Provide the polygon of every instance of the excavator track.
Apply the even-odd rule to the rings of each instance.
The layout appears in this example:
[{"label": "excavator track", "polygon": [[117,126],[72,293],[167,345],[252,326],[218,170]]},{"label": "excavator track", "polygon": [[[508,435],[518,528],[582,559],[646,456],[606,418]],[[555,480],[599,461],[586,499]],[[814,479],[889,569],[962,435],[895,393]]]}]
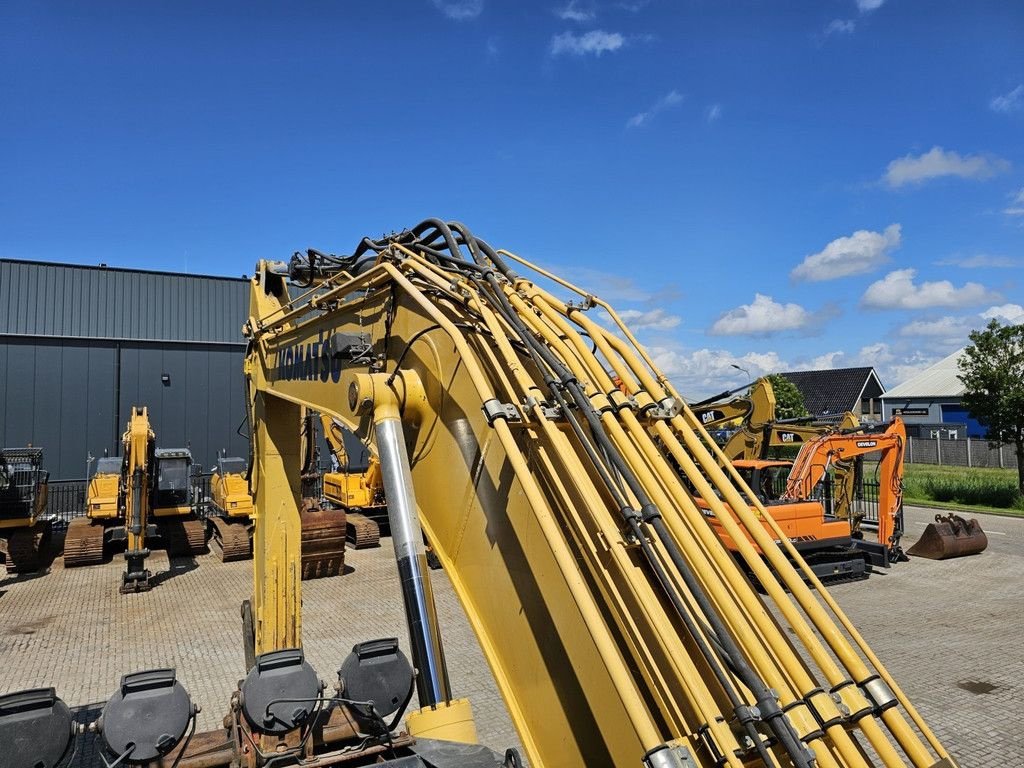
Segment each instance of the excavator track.
[{"label": "excavator track", "polygon": [[362,513],[352,512],[345,513],[347,528],[347,540],[354,549],[365,549],[379,546],[380,530],[378,523]]},{"label": "excavator track", "polygon": [[42,564],[41,552],[50,536],[50,523],[46,521],[40,521],[30,528],[16,529],[9,534],[6,540],[0,543],[4,550],[7,572],[12,574],[21,573],[30,573],[39,570]]},{"label": "excavator track", "polygon": [[302,510],[301,550],[302,580],[306,580],[336,576],[344,571],[344,553],[346,538],[346,513],[342,510],[327,510],[314,508]]},{"label": "excavator track", "polygon": [[63,555],[65,567],[73,567],[91,565],[101,563],[104,558],[105,529],[102,524],[96,523],[87,517],[77,517],[70,522],[65,537]]},{"label": "excavator track", "polygon": [[210,546],[213,551],[219,554],[222,562],[251,559],[252,553],[252,545],[248,519],[232,519],[219,516],[209,518],[211,526]]},{"label": "excavator track", "polygon": [[161,519],[158,524],[161,539],[169,557],[188,556],[202,553],[206,551],[206,529],[205,522],[193,517],[184,517],[179,519]]}]

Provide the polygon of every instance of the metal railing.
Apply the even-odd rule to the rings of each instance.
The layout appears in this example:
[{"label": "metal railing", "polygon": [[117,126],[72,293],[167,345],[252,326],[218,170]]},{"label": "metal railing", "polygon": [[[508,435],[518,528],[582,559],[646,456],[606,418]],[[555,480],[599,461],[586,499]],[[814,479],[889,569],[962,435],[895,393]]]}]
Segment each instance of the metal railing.
[{"label": "metal railing", "polygon": [[[82,479],[49,481],[46,514],[58,528],[65,527],[72,519],[86,514],[87,481]],[[191,475],[191,500],[198,516],[204,518],[210,514],[211,480],[212,474],[200,471]],[[315,499],[322,497],[322,472],[309,481],[306,489]]]}]

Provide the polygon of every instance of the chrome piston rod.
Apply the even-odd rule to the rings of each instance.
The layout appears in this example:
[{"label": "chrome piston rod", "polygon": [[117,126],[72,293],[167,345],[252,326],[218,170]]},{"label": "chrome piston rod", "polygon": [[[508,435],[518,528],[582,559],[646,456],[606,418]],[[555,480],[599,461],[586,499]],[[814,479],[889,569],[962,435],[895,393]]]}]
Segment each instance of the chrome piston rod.
[{"label": "chrome piston rod", "polygon": [[377,443],[393,544],[398,568],[412,649],[413,661],[417,671],[417,690],[420,706],[436,705],[451,700],[450,687],[419,521],[411,471],[401,421],[397,418],[385,418],[375,421]]}]

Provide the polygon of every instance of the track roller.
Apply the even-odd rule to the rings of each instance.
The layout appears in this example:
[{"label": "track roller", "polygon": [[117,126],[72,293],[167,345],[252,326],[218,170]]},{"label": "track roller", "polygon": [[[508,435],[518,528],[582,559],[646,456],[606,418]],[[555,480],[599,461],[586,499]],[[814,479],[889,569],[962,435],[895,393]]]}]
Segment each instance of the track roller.
[{"label": "track roller", "polygon": [[105,527],[87,517],[77,517],[72,520],[68,527],[65,537],[63,554],[65,567],[71,567],[91,565],[101,563],[104,558]]},{"label": "track roller", "polygon": [[6,568],[8,573],[31,573],[39,570],[42,566],[42,551],[50,537],[51,525],[49,521],[39,521],[30,528],[13,529],[8,535],[7,539],[1,544],[5,551]]},{"label": "track roller", "polygon": [[169,557],[189,556],[206,552],[206,527],[205,522],[192,516],[187,517],[158,519],[158,528],[161,539]]},{"label": "track roller", "polygon": [[380,530],[378,523],[361,513],[345,512],[347,528],[347,540],[354,549],[370,548],[379,546]]},{"label": "track roller", "polygon": [[252,553],[251,527],[248,518],[227,518],[219,516],[209,517],[210,529],[210,544],[213,551],[219,554],[222,562],[251,559]]}]

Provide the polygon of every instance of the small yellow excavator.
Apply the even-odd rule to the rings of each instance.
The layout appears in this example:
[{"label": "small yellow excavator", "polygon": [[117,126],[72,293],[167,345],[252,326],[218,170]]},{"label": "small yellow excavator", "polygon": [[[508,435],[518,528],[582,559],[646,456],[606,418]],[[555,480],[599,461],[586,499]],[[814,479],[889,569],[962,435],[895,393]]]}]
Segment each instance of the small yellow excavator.
[{"label": "small yellow excavator", "polygon": [[387,511],[379,460],[367,451],[361,450],[364,460],[360,460],[360,455],[346,448],[346,440],[353,441],[353,445],[362,448],[357,438],[329,415],[320,414],[324,436],[338,465],[337,471],[327,472],[323,474],[323,496],[329,503],[345,511],[348,541],[357,549],[379,546],[380,526],[387,523]]},{"label": "small yellow excavator", "polygon": [[254,514],[253,502],[248,486],[246,461],[241,458],[220,456],[217,462],[217,468],[211,477],[211,490],[209,523],[212,548],[219,553],[223,562],[248,559],[251,555],[252,521]]},{"label": "small yellow excavator", "polygon": [[137,592],[151,589],[150,574],[144,567],[151,539],[158,539],[170,557],[198,554],[206,550],[205,524],[197,517],[192,501],[191,470],[192,458],[189,450],[157,448],[146,407],[134,406],[122,441],[122,456],[98,459],[96,471],[88,483],[86,516],[73,519],[68,528],[64,545],[64,567],[84,566],[102,562],[109,546],[124,543],[127,566],[122,581],[121,592]]},{"label": "small yellow excavator", "polygon": [[27,573],[37,571],[42,566],[40,553],[50,535],[50,522],[44,519],[48,494],[48,472],[42,468],[43,453],[41,448],[28,447],[0,449],[0,558],[5,564],[8,573]]}]

